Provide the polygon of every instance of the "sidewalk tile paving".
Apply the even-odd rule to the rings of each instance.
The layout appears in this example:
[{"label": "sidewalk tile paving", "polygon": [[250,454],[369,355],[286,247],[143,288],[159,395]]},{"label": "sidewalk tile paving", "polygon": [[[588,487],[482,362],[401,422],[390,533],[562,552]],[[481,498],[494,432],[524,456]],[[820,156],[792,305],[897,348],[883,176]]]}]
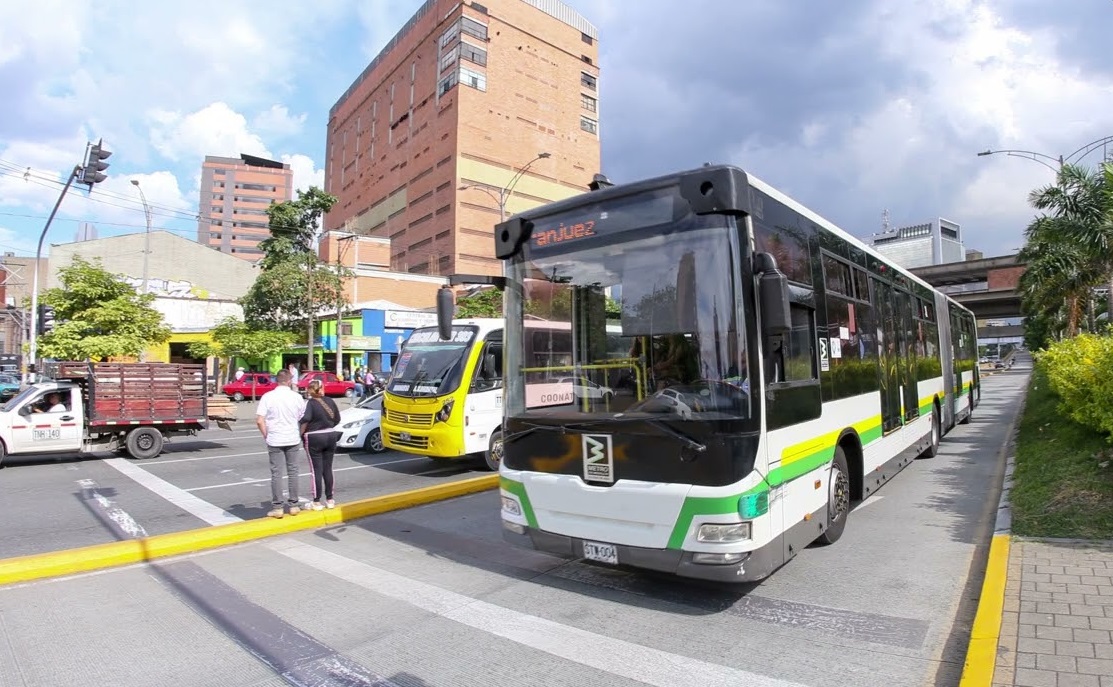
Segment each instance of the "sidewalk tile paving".
[{"label": "sidewalk tile paving", "polygon": [[1000,637],[993,685],[1025,687],[1113,687],[1113,542],[1014,539],[1010,548]]}]

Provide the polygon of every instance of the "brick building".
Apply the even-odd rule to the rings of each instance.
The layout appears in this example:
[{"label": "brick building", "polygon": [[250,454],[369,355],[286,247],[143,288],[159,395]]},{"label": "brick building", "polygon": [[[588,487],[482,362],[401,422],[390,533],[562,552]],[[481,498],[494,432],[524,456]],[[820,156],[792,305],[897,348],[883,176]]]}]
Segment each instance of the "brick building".
[{"label": "brick building", "polygon": [[[325,229],[389,240],[389,269],[399,272],[435,275],[458,273],[501,274],[501,266],[493,257],[492,227],[500,220],[500,199],[507,215],[585,191],[600,162],[597,31],[586,19],[558,0],[486,0],[482,1],[427,0],[330,110],[326,155],[326,190],[340,199],[325,219]],[[529,169],[510,187],[520,168]]]},{"label": "brick building", "polygon": [[263,256],[257,244],[270,236],[265,209],[273,202],[283,202],[293,198],[293,183],[292,170],[288,164],[244,154],[237,158],[206,156],[202,166],[199,207],[198,242],[244,259],[255,261]]}]

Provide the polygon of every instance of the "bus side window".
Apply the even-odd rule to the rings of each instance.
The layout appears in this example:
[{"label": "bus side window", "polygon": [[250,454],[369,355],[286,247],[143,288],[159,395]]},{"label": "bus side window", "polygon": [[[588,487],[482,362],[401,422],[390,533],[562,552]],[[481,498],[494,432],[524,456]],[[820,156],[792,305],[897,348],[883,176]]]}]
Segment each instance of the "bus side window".
[{"label": "bus side window", "polygon": [[798,303],[790,303],[791,332],[772,340],[765,356],[766,367],[767,403],[766,428],[772,430],[819,418],[822,408],[822,400],[817,367],[817,358],[823,358],[825,351],[820,350],[817,357],[815,312],[811,307]]},{"label": "bus side window", "polygon": [[473,384],[474,390],[489,390],[498,388],[502,386],[503,348],[501,343],[489,342],[486,347],[479,362],[479,368]]}]

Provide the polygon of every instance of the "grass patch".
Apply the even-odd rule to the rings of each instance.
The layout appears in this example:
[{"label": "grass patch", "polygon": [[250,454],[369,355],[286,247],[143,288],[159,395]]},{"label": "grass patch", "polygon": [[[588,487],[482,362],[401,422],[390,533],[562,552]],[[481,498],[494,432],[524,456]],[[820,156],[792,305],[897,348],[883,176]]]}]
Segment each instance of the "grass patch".
[{"label": "grass patch", "polygon": [[1030,380],[1026,403],[1019,429],[1013,487],[1010,494],[1013,533],[1021,536],[1096,539],[1113,539],[1113,451],[1102,435],[1078,424],[1058,412],[1058,398],[1049,387],[1046,375],[1037,364]]}]

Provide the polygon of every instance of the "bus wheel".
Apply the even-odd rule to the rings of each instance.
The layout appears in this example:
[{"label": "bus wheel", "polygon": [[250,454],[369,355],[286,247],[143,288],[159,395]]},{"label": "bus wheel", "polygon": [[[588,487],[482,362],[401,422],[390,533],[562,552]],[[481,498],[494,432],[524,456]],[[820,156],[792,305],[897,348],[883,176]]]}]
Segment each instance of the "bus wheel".
[{"label": "bus wheel", "polygon": [[935,457],[938,453],[940,442],[940,421],[938,409],[933,406],[930,445],[921,453],[921,457],[928,458]]},{"label": "bus wheel", "polygon": [[158,430],[150,427],[141,427],[130,432],[127,437],[126,442],[128,452],[134,459],[148,459],[156,457],[160,454],[164,444],[164,437]]},{"label": "bus wheel", "polygon": [[836,446],[829,479],[828,510],[828,521],[827,528],[817,540],[821,545],[829,545],[837,541],[843,533],[850,510],[850,482],[846,456],[842,446]]},{"label": "bus wheel", "polygon": [[488,469],[497,472],[501,463],[503,456],[503,432],[500,430],[496,430],[492,433],[489,450],[485,452],[484,457]]}]

